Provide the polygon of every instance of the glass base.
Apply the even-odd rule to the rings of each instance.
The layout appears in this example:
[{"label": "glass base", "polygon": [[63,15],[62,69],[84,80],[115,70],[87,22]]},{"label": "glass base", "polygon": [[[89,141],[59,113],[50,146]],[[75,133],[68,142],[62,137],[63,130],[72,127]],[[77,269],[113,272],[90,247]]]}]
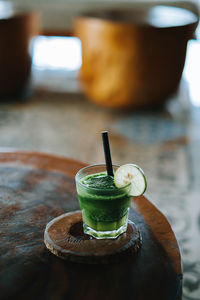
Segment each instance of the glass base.
[{"label": "glass base", "polygon": [[118,229],[110,231],[98,231],[93,229],[84,223],[83,224],[84,233],[92,236],[97,239],[114,239],[116,238],[123,233],[126,232],[127,228],[127,222],[125,222],[125,224],[118,228]]}]

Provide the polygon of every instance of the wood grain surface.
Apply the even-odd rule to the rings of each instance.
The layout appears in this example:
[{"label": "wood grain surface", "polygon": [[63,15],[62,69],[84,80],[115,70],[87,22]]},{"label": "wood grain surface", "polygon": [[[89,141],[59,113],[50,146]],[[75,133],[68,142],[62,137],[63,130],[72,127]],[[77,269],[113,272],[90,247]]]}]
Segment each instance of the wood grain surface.
[{"label": "wood grain surface", "polygon": [[140,197],[133,199],[130,215],[130,220],[135,222],[142,234],[143,242],[141,249],[136,257],[116,264],[100,265],[89,265],[66,262],[51,254],[46,248],[43,241],[44,230],[47,223],[53,218],[70,211],[79,209],[75,188],[74,175],[84,164],[73,160],[44,154],[16,152],[17,153],[0,153],[0,247],[1,251],[0,264],[0,299],[67,299],[71,300],[86,299],[132,299],[136,300],[149,299],[169,300],[180,299],[182,287],[182,275],[180,254],[176,239],[166,218],[144,197]]}]

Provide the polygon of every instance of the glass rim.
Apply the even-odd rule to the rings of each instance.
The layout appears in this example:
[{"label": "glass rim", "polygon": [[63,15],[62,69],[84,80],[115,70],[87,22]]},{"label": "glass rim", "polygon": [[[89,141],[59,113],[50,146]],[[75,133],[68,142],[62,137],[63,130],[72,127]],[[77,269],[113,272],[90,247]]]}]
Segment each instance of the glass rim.
[{"label": "glass rim", "polygon": [[[75,181],[82,186],[87,189],[99,191],[103,190],[100,188],[89,187],[84,184],[78,179],[78,175],[83,171],[92,167],[103,167],[104,165],[105,169],[106,172],[106,164],[92,164],[94,165],[89,165],[80,169],[76,174],[75,177]],[[129,187],[132,184],[130,183],[127,184],[122,187],[118,188],[116,187],[119,191],[124,189],[125,188]],[[115,191],[117,190],[111,189],[105,189],[105,191],[111,191],[109,192]],[[113,167],[120,167],[120,165],[112,164]]]}]

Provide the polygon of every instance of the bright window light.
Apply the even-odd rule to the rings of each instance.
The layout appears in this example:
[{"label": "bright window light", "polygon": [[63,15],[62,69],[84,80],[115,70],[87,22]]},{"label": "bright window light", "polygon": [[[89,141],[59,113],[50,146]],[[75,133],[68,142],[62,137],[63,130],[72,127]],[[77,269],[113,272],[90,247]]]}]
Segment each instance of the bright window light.
[{"label": "bright window light", "polygon": [[186,62],[184,72],[184,77],[187,81],[189,85],[189,91],[192,104],[197,107],[200,107],[200,42],[198,41],[190,41],[188,44],[188,52],[187,57],[190,59],[186,59]]},{"label": "bright window light", "polygon": [[53,37],[39,36],[34,39],[33,48],[33,67],[40,69],[54,69],[74,71],[80,68],[82,62],[81,57],[81,43],[79,39],[75,37]]},{"label": "bright window light", "polygon": [[11,2],[6,2],[0,1],[0,20],[3,19],[10,18],[13,14],[13,7]]}]

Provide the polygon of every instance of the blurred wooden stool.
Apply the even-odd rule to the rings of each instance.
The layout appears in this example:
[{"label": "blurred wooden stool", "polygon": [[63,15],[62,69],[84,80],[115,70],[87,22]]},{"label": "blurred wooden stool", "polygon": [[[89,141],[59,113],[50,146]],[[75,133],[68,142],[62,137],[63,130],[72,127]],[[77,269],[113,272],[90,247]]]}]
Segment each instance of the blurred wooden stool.
[{"label": "blurred wooden stool", "polygon": [[27,12],[14,9],[8,14],[6,14],[6,8],[4,13],[0,13],[0,72],[0,98],[5,98],[14,97],[20,95],[26,87],[27,83],[28,83],[31,69],[31,61],[32,61],[30,45],[31,40],[34,36],[39,34],[40,24],[40,16],[38,12],[34,11]]}]

